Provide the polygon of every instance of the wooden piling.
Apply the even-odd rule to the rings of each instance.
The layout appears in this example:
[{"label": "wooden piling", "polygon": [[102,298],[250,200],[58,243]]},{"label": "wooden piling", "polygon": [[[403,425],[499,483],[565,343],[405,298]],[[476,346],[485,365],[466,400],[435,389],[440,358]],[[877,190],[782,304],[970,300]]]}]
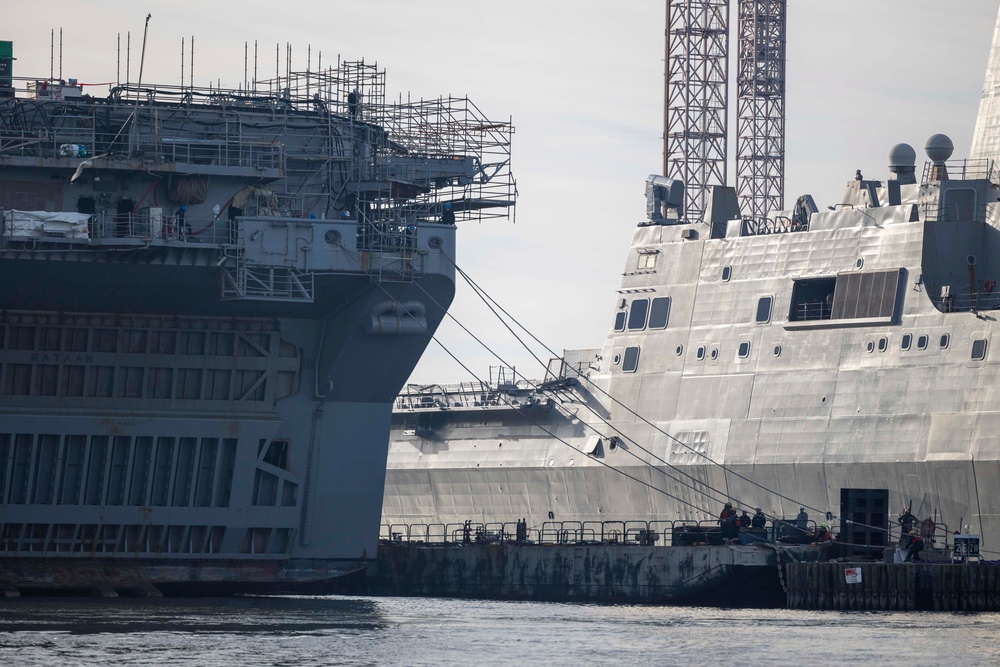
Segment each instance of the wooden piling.
[{"label": "wooden piling", "polygon": [[[1000,573],[1000,565],[991,563],[952,564],[948,563],[830,563],[789,563],[785,565],[785,579],[787,590],[787,607],[795,609],[896,611],[930,610],[941,611],[1000,611]],[[849,568],[860,568],[862,581],[848,584],[845,571]]]}]

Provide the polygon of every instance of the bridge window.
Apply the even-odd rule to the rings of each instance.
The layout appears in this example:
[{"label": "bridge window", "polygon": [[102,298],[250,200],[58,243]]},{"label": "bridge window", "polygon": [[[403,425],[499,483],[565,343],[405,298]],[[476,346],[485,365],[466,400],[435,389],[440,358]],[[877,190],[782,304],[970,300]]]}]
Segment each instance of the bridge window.
[{"label": "bridge window", "polygon": [[877,320],[891,321],[894,316],[902,277],[902,269],[887,271],[843,273],[835,277],[795,280],[793,286],[792,301],[789,317],[790,322],[799,322],[833,320]]},{"label": "bridge window", "polygon": [[649,329],[663,329],[667,327],[671,302],[670,297],[659,297],[652,300],[648,324]]},{"label": "bridge window", "polygon": [[627,313],[624,311],[618,311],[615,316],[614,331],[624,331],[625,329]]},{"label": "bridge window", "polygon": [[646,326],[646,321],[649,308],[649,299],[636,299],[632,302],[628,320],[628,329],[633,331],[638,330],[643,330]]}]

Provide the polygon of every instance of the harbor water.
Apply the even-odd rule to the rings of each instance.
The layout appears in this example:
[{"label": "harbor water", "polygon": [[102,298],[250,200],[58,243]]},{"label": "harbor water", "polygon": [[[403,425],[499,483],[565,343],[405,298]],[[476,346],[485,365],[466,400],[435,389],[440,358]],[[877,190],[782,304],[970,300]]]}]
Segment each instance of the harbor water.
[{"label": "harbor water", "polygon": [[463,664],[573,666],[634,664],[651,665],[868,665],[892,666],[961,664],[965,667],[1000,664],[1000,644],[995,640],[1000,614],[864,613],[508,602],[419,598],[281,597],[188,600],[82,599],[30,598],[0,602],[0,664],[13,665],[414,665],[459,665]]}]

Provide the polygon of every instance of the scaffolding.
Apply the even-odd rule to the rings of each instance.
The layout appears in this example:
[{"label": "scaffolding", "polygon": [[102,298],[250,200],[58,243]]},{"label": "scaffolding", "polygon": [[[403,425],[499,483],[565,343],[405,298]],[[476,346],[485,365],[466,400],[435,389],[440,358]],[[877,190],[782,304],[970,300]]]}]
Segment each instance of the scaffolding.
[{"label": "scaffolding", "polygon": [[786,27],[786,0],[739,0],[739,43],[737,173],[737,187],[741,210],[744,215],[759,220],[765,219],[770,212],[784,210]]},{"label": "scaffolding", "polygon": [[664,171],[666,176],[683,182],[686,187],[683,220],[697,221],[702,219],[708,207],[713,185],[727,185],[728,45],[730,11],[729,0],[667,0],[666,89]]}]

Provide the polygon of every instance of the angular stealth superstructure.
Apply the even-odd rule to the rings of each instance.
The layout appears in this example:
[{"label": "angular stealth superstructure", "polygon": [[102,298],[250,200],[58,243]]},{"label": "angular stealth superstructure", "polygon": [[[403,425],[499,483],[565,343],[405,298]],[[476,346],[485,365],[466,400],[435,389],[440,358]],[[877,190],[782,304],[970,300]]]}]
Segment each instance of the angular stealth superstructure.
[{"label": "angular stealth superstructure", "polygon": [[550,364],[544,382],[409,389],[396,401],[383,516],[384,532],[453,538],[464,521],[513,525],[524,517],[530,527],[587,541],[611,523],[631,521],[669,533],[673,523],[713,522],[724,500],[745,508],[761,507],[770,519],[795,516],[803,503],[816,520],[826,512],[836,515],[847,543],[858,525],[842,494],[849,489],[887,491],[879,507],[868,506],[861,524],[876,521],[883,527],[865,534],[863,546],[879,548],[890,543],[885,529],[905,507],[938,525],[928,535],[946,541],[943,529],[982,534],[984,553],[1000,553],[1000,353],[1000,208],[997,170],[1000,112],[993,94],[1000,71],[1000,34],[998,30],[972,159],[951,161],[951,140],[941,134],[930,137],[923,171],[916,169],[914,148],[886,143],[890,166],[882,180],[849,180],[841,205],[820,212],[807,194],[789,211],[771,211],[766,219],[719,219],[686,223],[680,215],[655,215],[670,198],[666,179],[650,178],[651,216],[636,227],[623,269],[620,289],[609,301],[610,332],[600,349],[570,351]]}]

